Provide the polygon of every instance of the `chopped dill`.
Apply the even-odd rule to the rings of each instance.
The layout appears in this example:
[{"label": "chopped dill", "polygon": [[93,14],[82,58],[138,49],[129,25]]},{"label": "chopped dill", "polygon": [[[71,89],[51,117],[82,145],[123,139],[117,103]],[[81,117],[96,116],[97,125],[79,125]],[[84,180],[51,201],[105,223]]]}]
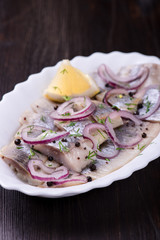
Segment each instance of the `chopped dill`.
[{"label": "chopped dill", "polygon": [[82,137],[82,134],[79,133],[80,128],[79,127],[77,131],[74,130],[75,133],[69,135],[69,136],[78,137]]},{"label": "chopped dill", "polygon": [[102,132],[98,129],[97,130],[101,135],[105,140],[105,137]]},{"label": "chopped dill", "polygon": [[98,123],[103,124],[105,123],[105,119],[101,119],[97,116],[96,115],[97,121]]},{"label": "chopped dill", "polygon": [[94,151],[91,152],[90,150],[88,156],[86,156],[86,159],[90,160],[95,161],[93,158],[95,155],[96,157],[96,152]]},{"label": "chopped dill", "polygon": [[18,149],[22,149],[24,147],[15,147]]},{"label": "chopped dill", "polygon": [[147,145],[143,145],[141,148],[139,144],[138,143],[138,150],[142,151],[145,147]]},{"label": "chopped dill", "polygon": [[102,109],[104,108],[104,105],[103,104],[99,104],[98,107]]},{"label": "chopped dill", "polygon": [[72,115],[68,112],[69,113],[62,114],[62,116],[68,116]]},{"label": "chopped dill", "polygon": [[108,121],[111,123],[112,123],[111,119],[112,118],[108,117]]},{"label": "chopped dill", "polygon": [[72,98],[66,95],[62,97],[64,98],[63,99],[66,101],[72,100],[70,99]]},{"label": "chopped dill", "polygon": [[62,149],[67,152],[69,152],[69,148],[67,148],[67,147],[63,145],[61,141],[58,142],[58,143],[60,151],[61,153],[62,151]]},{"label": "chopped dill", "polygon": [[46,117],[42,115],[40,119],[41,121],[46,122]]},{"label": "chopped dill", "polygon": [[65,74],[63,73],[67,73],[69,72],[65,69],[64,69],[59,73]]},{"label": "chopped dill", "polygon": [[69,123],[68,127],[75,126],[77,124],[74,122],[70,122],[70,125]]}]

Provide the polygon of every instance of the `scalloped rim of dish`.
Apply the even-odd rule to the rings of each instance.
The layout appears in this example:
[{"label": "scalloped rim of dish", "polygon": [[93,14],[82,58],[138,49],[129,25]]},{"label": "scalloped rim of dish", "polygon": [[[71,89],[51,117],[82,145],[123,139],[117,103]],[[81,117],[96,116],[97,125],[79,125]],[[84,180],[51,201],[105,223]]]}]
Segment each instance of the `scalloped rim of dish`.
[{"label": "scalloped rim of dish", "polygon": [[[143,155],[138,156],[119,169],[103,177],[88,183],[81,185],[62,188],[41,188],[32,186],[25,183],[18,179],[16,176],[3,160],[0,161],[0,185],[4,188],[10,190],[16,190],[31,196],[35,196],[51,198],[55,198],[71,196],[83,193],[93,189],[105,187],[110,185],[115,181],[124,179],[130,176],[132,173],[145,167],[153,160],[160,156],[160,134],[153,140],[154,144],[150,145],[143,151]],[[54,66],[45,68],[39,73],[30,75],[28,79],[22,83],[18,83],[12,91],[4,95],[0,103],[0,112],[4,117],[0,119],[0,124],[5,127],[1,131],[0,148],[6,144],[8,144],[19,125],[18,120],[20,116],[25,110],[29,109],[31,104],[42,95],[43,91],[47,86],[53,77],[61,61]],[[147,56],[136,52],[126,53],[116,51],[109,53],[104,53],[96,52],[87,57],[81,56],[77,56],[70,61],[76,67],[86,73],[94,71],[102,63],[107,63],[115,72],[122,66],[143,63],[155,63],[160,64],[160,59],[154,56]],[[12,124],[9,122],[12,116]],[[34,90],[37,85],[39,87]],[[19,106],[16,108],[16,103]],[[22,101],[18,100],[22,98]]]}]

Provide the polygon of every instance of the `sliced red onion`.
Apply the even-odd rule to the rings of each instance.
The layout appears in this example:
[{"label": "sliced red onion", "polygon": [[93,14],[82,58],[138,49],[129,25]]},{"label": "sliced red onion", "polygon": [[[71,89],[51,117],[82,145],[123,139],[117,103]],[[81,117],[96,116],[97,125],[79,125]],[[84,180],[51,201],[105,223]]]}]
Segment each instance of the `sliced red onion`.
[{"label": "sliced red onion", "polygon": [[123,82],[127,83],[135,80],[139,78],[140,78],[143,73],[143,68],[141,67],[139,67],[138,71],[136,73],[126,77],[123,77],[119,76],[112,71],[107,65],[103,64],[98,68],[98,72],[102,79],[103,77],[104,81],[108,74],[109,78],[109,79],[114,80],[116,82],[120,82],[125,83]]},{"label": "sliced red onion", "polygon": [[79,113],[81,114],[67,115],[63,116],[58,114],[57,111],[53,112],[52,112],[50,116],[55,120],[64,121],[71,121],[69,120],[75,121],[83,119],[91,115],[96,109],[96,106],[93,102],[88,109],[84,112]]},{"label": "sliced red onion", "polygon": [[102,79],[103,80],[109,84],[110,84],[115,87],[119,87],[123,88],[127,90],[131,90],[136,89],[141,86],[146,79],[147,79],[149,72],[149,71],[148,67],[141,67],[139,71],[140,72],[138,72],[132,76],[131,76],[124,78],[114,74],[114,73],[111,74],[112,71],[109,68],[109,67],[104,64],[102,64],[98,69],[98,73],[99,75]]},{"label": "sliced red onion", "polygon": [[114,147],[114,151],[110,153],[108,151],[107,154],[99,150],[99,146],[97,149],[98,143],[98,142],[90,132],[92,130],[97,130],[101,129],[101,130],[106,132],[105,126],[101,124],[97,123],[90,123],[92,124],[88,124],[84,129],[83,132],[83,136],[88,139],[92,141],[93,145],[93,150],[95,150],[97,154],[97,156],[98,156],[104,159],[107,158],[111,159],[112,158],[116,157],[119,153],[119,150],[116,150],[117,146],[116,146],[113,141]]},{"label": "sliced red onion", "polygon": [[140,125],[142,122],[138,119],[132,114],[126,111],[115,111],[111,113],[110,114],[106,119],[105,126],[105,127],[108,134],[114,142],[114,143],[123,148],[129,148],[137,144],[141,141],[142,137],[139,135],[134,136],[128,143],[129,144],[123,144],[122,141],[121,143],[117,137],[112,125],[112,119],[116,118],[117,116],[121,116],[120,117],[132,120],[136,125]]},{"label": "sliced red onion", "polygon": [[[69,175],[69,172],[67,168],[63,166],[59,167],[55,169],[56,168],[50,168],[44,165],[44,162],[43,164],[42,160],[37,159],[33,159],[28,162],[28,168],[30,173],[32,177],[32,178],[37,179],[41,181],[53,181],[65,178]],[[35,170],[35,168],[39,168],[42,170]]]},{"label": "sliced red onion", "polygon": [[75,185],[87,183],[87,179],[86,176],[78,174],[76,176],[75,174],[69,178],[67,178],[59,180],[53,181],[53,184],[57,186],[57,185],[61,185],[67,183],[71,183],[73,187],[73,185]]},{"label": "sliced red onion", "polygon": [[[70,113],[71,116],[78,115],[83,113],[88,110],[92,103],[92,102],[89,97],[83,96],[85,97],[79,97],[73,98],[69,101],[62,103],[57,110],[57,113],[62,116],[62,114]],[[78,111],[74,111],[74,106],[77,105],[81,107],[79,108],[83,108],[82,109]]]},{"label": "sliced red onion", "polygon": [[112,89],[107,92],[106,93],[103,100],[105,104],[108,104],[108,101],[107,100],[113,95],[123,94],[128,95],[128,91],[122,88],[115,88],[117,89]]},{"label": "sliced red onion", "polygon": [[21,136],[24,142],[30,144],[43,144],[50,143],[50,142],[58,140],[69,135],[69,132],[64,131],[58,132],[54,131],[50,129],[39,126],[33,125],[26,127],[22,129]]},{"label": "sliced red onion", "polygon": [[153,106],[150,106],[149,111],[147,113],[140,115],[136,115],[137,118],[142,120],[147,118],[149,117],[158,110],[158,109],[160,105],[160,95],[159,86],[157,85],[151,85],[139,91],[135,96],[140,97],[144,99],[146,94],[149,90],[155,89],[159,90],[157,92],[158,94],[157,99],[157,103],[156,101],[153,105],[152,103]]}]

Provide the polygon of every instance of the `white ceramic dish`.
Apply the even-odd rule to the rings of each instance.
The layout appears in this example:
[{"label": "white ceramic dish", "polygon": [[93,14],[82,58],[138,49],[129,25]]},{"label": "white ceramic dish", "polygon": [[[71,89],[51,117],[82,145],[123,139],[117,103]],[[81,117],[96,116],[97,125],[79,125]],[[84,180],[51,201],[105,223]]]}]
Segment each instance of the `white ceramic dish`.
[{"label": "white ceramic dish", "polygon": [[[151,161],[160,156],[160,134],[153,140],[154,144],[149,145],[143,152],[143,154],[137,157],[121,168],[98,180],[77,186],[56,189],[52,188],[40,188],[29,185],[19,180],[7,165],[0,158],[0,185],[6,189],[19,191],[32,196],[38,196],[50,198],[54,198],[70,196],[86,192],[92,189],[97,188],[105,187],[117,180],[120,180],[128,177],[135,171],[143,168]],[[48,85],[55,74],[60,62],[53,67],[44,68],[41,72],[30,76],[27,81],[20,83],[15,86],[14,90],[4,95],[2,100],[0,103],[0,116],[1,114],[0,123],[1,129],[0,148],[10,142],[19,125],[18,120],[21,114],[26,110],[30,108],[30,104],[32,103],[41,96],[44,89]],[[115,51],[108,54],[100,53],[95,53],[87,57],[78,56],[71,60],[71,64],[86,73],[90,73],[96,70],[101,63],[107,63],[115,72],[121,67],[127,65],[145,63],[155,63],[160,64],[160,60],[156,57],[152,56],[146,56],[139,53],[124,53]]]}]

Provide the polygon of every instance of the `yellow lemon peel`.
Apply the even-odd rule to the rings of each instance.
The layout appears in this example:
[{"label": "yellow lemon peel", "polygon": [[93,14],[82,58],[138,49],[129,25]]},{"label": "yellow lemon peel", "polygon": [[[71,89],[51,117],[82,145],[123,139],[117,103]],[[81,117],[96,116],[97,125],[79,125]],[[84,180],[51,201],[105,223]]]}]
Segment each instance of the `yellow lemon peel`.
[{"label": "yellow lemon peel", "polygon": [[99,89],[97,85],[93,79],[88,75],[83,73],[79,70],[71,65],[69,61],[70,60],[63,60],[55,76],[51,82],[48,87],[44,92],[44,96],[49,99],[55,101],[59,102],[63,102],[65,100],[66,96],[72,98],[72,97],[83,96],[93,97],[95,95],[99,92]]}]

